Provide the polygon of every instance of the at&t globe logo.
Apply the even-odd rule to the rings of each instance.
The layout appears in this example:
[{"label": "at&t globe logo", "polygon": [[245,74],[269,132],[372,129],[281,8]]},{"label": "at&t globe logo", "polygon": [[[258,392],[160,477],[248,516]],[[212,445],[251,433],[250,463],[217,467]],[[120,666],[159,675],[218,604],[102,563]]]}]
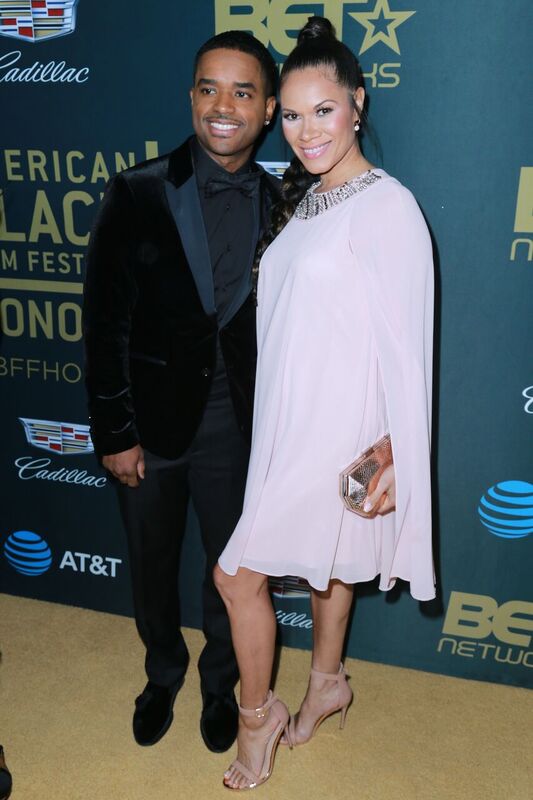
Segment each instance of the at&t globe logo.
[{"label": "at&t globe logo", "polygon": [[480,500],[478,511],[482,524],[493,534],[503,538],[516,539],[526,537],[533,532],[533,484],[522,481],[506,481],[497,484],[489,489]]},{"label": "at&t globe logo", "polygon": [[52,554],[49,546],[45,540],[34,532],[22,530],[10,535],[4,544],[4,555],[11,566],[19,573],[29,576],[37,576],[46,572],[52,564]]}]

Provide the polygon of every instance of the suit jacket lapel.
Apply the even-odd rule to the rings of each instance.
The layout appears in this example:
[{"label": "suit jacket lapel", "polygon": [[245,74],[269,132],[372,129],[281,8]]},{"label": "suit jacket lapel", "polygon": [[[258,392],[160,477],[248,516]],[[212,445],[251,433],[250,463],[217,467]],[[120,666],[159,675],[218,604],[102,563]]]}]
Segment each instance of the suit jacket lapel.
[{"label": "suit jacket lapel", "polygon": [[[169,209],[178,230],[189,266],[205,313],[210,316],[216,313],[213,277],[209,249],[193,165],[189,139],[180,147],[171,153],[169,161],[168,178],[165,182],[165,191]],[[233,301],[219,323],[221,327],[227,324],[246,299],[251,290],[251,272],[258,240],[262,237],[268,226],[271,205],[277,200],[277,181],[263,171],[260,181],[260,190],[254,199],[254,216],[251,246],[248,261],[248,266]]]},{"label": "suit jacket lapel", "polygon": [[170,158],[168,180],[165,180],[165,191],[169,209],[178,230],[187,260],[193,276],[202,305],[206,314],[212,316],[215,312],[215,302],[212,269],[207,239],[192,161],[189,143],[188,141],[172,153]]}]

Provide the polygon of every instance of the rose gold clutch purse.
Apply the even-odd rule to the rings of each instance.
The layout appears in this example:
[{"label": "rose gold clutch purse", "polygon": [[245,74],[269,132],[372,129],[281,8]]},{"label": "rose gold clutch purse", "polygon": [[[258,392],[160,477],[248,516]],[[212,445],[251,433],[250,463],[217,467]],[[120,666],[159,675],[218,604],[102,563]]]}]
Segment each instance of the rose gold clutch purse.
[{"label": "rose gold clutch purse", "polygon": [[346,509],[368,518],[375,516],[375,511],[365,512],[363,508],[367,495],[374,490],[382,473],[393,461],[390,435],[387,434],[364,452],[340,474],[340,494]]}]

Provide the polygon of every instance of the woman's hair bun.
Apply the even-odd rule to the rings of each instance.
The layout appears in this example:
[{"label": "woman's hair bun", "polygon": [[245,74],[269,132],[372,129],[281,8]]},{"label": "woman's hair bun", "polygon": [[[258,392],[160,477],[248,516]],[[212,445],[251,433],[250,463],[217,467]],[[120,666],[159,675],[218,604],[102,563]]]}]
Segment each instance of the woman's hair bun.
[{"label": "woman's hair bun", "polygon": [[314,40],[321,39],[331,39],[336,40],[335,29],[329,20],[323,17],[317,16],[308,17],[308,21],[299,33],[297,40],[298,45]]}]

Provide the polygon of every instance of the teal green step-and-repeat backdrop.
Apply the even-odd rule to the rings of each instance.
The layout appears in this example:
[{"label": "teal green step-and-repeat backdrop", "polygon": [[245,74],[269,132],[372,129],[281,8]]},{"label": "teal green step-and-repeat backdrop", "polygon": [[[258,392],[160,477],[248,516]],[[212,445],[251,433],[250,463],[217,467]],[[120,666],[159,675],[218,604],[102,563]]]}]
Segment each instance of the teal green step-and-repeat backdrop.
[{"label": "teal green step-and-repeat backdrop", "polygon": [[[46,0],[0,6],[0,488],[0,591],[124,614],[132,613],[126,548],[113,492],[91,452],[82,375],[81,296],[88,231],[108,176],[131,164],[174,148],[191,132],[189,90],[194,52],[212,34],[237,27],[256,34],[281,64],[293,46],[296,33],[311,13],[329,16],[343,40],[360,57],[370,98],[370,114],[383,154],[380,164],[413,190],[430,225],[436,246],[438,300],[434,448],[435,528],[439,597],[434,603],[413,602],[404,586],[382,595],[374,583],[358,585],[347,653],[356,657],[450,674],[525,686],[533,685],[533,322],[533,106],[531,102],[530,32],[533,26],[533,6],[529,0],[332,0],[292,3],[286,0],[213,0],[145,2],[138,0]],[[308,648],[312,634],[307,586],[290,577],[272,584],[282,643]],[[190,513],[181,581],[185,625],[199,626],[202,559],[196,518]],[[278,126],[265,139],[257,158],[273,171],[290,157]],[[41,553],[37,568],[29,554]]]}]

